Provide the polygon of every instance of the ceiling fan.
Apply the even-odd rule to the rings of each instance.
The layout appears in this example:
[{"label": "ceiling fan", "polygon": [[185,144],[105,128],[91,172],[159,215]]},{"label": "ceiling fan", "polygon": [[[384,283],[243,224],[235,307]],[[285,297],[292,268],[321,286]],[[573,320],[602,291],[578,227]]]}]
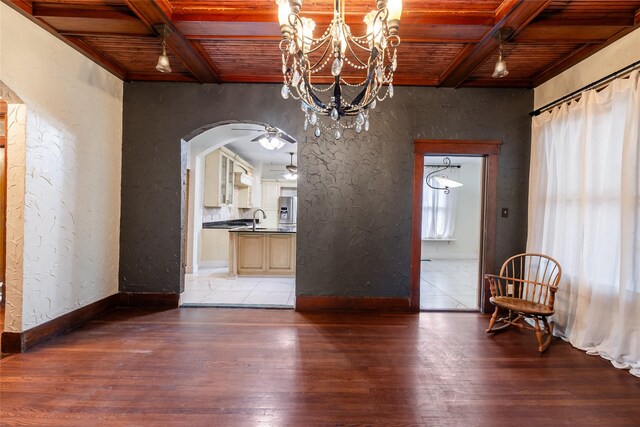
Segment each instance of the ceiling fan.
[{"label": "ceiling fan", "polygon": [[272,150],[276,150],[282,148],[286,142],[293,144],[298,143],[295,139],[275,127],[268,125],[264,125],[264,130],[248,128],[232,128],[232,130],[252,131],[259,132],[265,132],[251,140],[251,142],[258,141],[265,149]]},{"label": "ceiling fan", "polygon": [[283,174],[281,165],[277,165],[272,163],[272,166],[277,166],[277,168],[269,169],[270,172],[278,172],[278,175],[282,176],[288,180],[296,180],[298,175],[297,174],[298,169],[297,165],[293,164],[293,158],[294,152],[289,152],[290,156],[290,164],[285,166],[285,171]]},{"label": "ceiling fan", "polygon": [[290,162],[291,163],[285,166],[285,167],[287,171],[284,175],[284,178],[288,180],[296,180],[298,176],[297,172],[298,170],[297,165],[293,165],[293,158],[294,152],[289,152],[289,153],[291,157]]}]

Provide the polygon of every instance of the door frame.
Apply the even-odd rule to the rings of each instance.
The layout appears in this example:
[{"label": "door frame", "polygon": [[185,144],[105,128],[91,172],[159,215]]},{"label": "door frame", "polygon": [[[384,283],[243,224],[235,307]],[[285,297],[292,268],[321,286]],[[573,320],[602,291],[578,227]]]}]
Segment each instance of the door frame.
[{"label": "door frame", "polygon": [[483,195],[482,199],[480,257],[479,280],[481,287],[480,310],[486,313],[491,312],[490,291],[484,280],[480,280],[485,274],[494,272],[495,265],[495,240],[496,234],[498,159],[502,142],[497,140],[460,140],[420,139],[414,141],[413,207],[412,218],[412,227],[411,276],[410,307],[412,311],[420,311],[420,286],[422,211],[422,200],[424,180],[424,155],[453,155],[480,156],[484,158],[484,172],[482,190]]}]

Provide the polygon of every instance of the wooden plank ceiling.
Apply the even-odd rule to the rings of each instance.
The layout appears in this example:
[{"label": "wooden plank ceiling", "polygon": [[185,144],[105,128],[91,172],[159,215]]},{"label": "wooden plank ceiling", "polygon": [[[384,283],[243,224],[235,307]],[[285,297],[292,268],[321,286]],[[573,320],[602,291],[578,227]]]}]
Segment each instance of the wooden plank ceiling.
[{"label": "wooden plank ceiling", "polygon": [[[640,26],[640,0],[446,0],[403,0],[403,12],[400,29],[399,65],[393,84],[454,87],[466,86],[533,87],[547,80]],[[125,81],[179,81],[211,83],[252,82],[282,82],[279,45],[280,35],[275,2],[271,0],[208,0],[197,1],[175,0],[4,0]],[[355,35],[363,32],[362,16],[375,7],[375,0],[345,0],[347,19]],[[304,0],[303,15],[314,18],[321,33],[330,21],[333,0]],[[172,73],[164,74],[154,70],[161,47],[161,39],[153,28],[163,23],[171,30],[167,41]],[[501,79],[493,79],[491,75],[498,52],[497,35],[501,30],[507,34],[503,52],[511,74]]]}]

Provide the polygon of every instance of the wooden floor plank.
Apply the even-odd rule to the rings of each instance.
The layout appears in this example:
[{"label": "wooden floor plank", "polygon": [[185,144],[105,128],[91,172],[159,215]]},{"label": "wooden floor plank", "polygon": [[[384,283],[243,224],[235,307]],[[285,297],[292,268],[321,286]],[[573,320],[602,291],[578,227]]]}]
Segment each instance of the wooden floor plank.
[{"label": "wooden floor plank", "polygon": [[322,425],[535,426],[637,426],[640,415],[640,381],[601,358],[590,356],[557,339],[545,354],[540,355],[531,332],[515,330],[488,337],[484,332],[488,320],[484,315],[469,313],[379,314],[373,313],[297,313],[293,311],[207,308],[186,308],[155,312],[121,308],[27,353],[10,356],[0,360],[0,425],[74,425],[297,426]]}]

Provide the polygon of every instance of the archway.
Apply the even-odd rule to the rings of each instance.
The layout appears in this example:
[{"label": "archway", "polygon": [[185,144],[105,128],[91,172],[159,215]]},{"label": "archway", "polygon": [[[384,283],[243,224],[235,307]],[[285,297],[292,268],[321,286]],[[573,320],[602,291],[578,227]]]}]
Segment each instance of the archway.
[{"label": "archway", "polygon": [[[262,190],[269,182],[269,188],[277,188],[276,197],[284,195],[285,188],[297,192],[296,182],[283,179],[283,172],[297,150],[296,144],[287,143],[280,150],[265,150],[256,141],[256,137],[265,133],[265,129],[273,127],[266,123],[247,120],[235,120],[218,122],[204,126],[190,133],[181,140],[185,147],[183,162],[186,166],[184,177],[186,189],[185,195],[186,213],[183,225],[185,232],[184,253],[185,277],[185,294],[181,300],[192,306],[194,302],[190,294],[189,280],[205,277],[213,277],[218,285],[222,284],[232,289],[234,284],[227,282],[227,276],[232,276],[229,261],[230,246],[229,238],[238,235],[229,233],[228,229],[250,224],[254,211],[259,208],[266,209],[270,230],[277,226],[276,211],[269,211],[264,202]],[[229,160],[222,167],[228,167],[229,177],[227,200],[212,204],[210,186],[219,184],[211,184],[212,166],[223,157]],[[260,272],[246,272],[242,275],[254,275],[250,278],[254,283],[260,276]],[[249,184],[240,183],[240,176],[248,178]],[[293,298],[293,277],[291,281],[291,298]],[[285,278],[290,272],[282,272]],[[273,274],[265,271],[264,276]],[[209,300],[215,299],[209,294]],[[250,281],[243,277],[244,282]]]}]

